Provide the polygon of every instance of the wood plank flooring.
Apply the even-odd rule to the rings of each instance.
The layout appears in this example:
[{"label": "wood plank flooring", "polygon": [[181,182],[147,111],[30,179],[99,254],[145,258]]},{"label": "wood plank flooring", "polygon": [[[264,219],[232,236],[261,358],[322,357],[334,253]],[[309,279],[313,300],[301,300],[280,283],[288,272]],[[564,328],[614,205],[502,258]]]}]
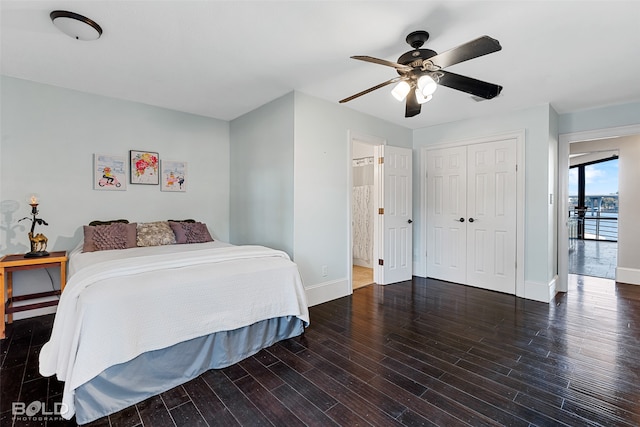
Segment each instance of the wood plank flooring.
[{"label": "wood plank flooring", "polygon": [[352,268],[352,285],[353,289],[357,289],[361,287],[369,285],[374,283],[373,278],[373,270],[374,269],[355,265]]},{"label": "wood plank flooring", "polygon": [[[302,336],[275,345],[229,368],[209,371],[190,382],[91,424],[95,426],[186,426],[229,425],[320,426],[392,426],[396,425],[453,426],[636,426],[640,425],[640,286],[617,284],[610,280],[572,276],[570,293],[558,295],[550,305],[464,286],[420,278],[384,287],[373,285],[356,290],[352,296],[311,307],[311,325]],[[76,423],[57,420],[11,419],[12,402],[59,402],[62,386],[53,378],[41,378],[37,368],[38,352],[50,333],[53,316],[17,321],[8,328],[8,338],[1,344],[1,426],[62,426]]]}]

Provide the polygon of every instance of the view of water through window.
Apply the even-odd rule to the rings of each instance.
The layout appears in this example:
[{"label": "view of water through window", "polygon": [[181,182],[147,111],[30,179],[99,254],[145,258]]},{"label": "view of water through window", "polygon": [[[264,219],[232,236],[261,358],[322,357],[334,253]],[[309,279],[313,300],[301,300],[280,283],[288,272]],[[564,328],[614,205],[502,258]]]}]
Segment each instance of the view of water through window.
[{"label": "view of water through window", "polygon": [[617,241],[618,217],[618,158],[584,166],[584,173],[585,179],[584,190],[585,198],[582,211],[580,207],[579,198],[579,167],[572,167],[569,172],[569,214],[580,221],[579,230],[579,238]]}]

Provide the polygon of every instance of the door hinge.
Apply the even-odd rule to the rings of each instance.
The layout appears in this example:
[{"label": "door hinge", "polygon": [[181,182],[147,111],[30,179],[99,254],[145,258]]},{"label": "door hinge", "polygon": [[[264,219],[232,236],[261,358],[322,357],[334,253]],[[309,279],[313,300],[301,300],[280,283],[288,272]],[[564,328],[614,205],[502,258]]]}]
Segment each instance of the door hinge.
[{"label": "door hinge", "polygon": [[378,210],[378,214],[383,215],[384,215],[384,208],[379,208]]},{"label": "door hinge", "polygon": [[378,259],[378,265],[383,266],[384,264],[384,263],[383,259]]},{"label": "door hinge", "polygon": [[384,162],[384,157],[379,157],[378,159],[378,163],[381,164],[385,163]]}]

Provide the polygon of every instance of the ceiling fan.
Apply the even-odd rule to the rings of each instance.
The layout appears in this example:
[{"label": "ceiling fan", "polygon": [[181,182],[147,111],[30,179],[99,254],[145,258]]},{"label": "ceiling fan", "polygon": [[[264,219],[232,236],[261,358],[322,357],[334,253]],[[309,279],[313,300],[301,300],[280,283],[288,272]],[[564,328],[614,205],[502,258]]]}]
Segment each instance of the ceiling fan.
[{"label": "ceiling fan", "polygon": [[471,59],[502,50],[499,41],[488,36],[483,36],[440,54],[430,49],[420,49],[429,37],[429,33],[425,31],[415,31],[406,36],[406,41],[414,50],[409,51],[400,56],[397,62],[389,61],[368,56],[352,56],[351,58],[395,68],[399,76],[391,79],[339,101],[345,103],[366,94],[391,84],[397,83],[392,92],[395,98],[401,101],[406,99],[405,117],[412,117],[420,113],[422,104],[429,101],[439,85],[462,91],[483,99],[492,99],[501,93],[502,86],[445,71],[444,68]]}]

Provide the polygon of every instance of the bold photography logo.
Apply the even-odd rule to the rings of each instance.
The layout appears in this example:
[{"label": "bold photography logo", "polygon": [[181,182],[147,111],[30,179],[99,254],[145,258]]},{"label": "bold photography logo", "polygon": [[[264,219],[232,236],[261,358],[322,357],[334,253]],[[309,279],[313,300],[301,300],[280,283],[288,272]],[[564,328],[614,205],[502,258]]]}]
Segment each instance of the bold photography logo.
[{"label": "bold photography logo", "polygon": [[55,402],[52,407],[47,407],[45,402],[39,401],[34,401],[28,404],[21,402],[12,402],[12,414],[14,419],[23,420],[49,420],[60,419],[62,415],[68,411],[67,405],[61,402]]}]

